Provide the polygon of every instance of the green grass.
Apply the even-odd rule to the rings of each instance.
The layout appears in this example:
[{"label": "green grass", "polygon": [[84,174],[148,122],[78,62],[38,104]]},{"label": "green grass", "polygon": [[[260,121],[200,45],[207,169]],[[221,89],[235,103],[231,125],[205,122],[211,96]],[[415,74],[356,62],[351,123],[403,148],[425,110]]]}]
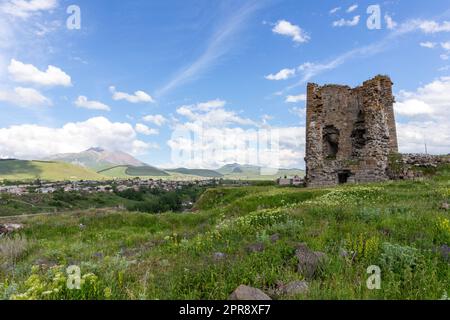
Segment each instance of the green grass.
[{"label": "green grass", "polygon": [[[309,281],[310,291],[304,296],[280,296],[279,299],[441,299],[450,293],[450,263],[437,251],[442,245],[450,245],[449,212],[440,209],[442,202],[450,200],[450,171],[448,167],[438,171],[438,175],[422,181],[405,181],[363,185],[348,185],[335,188],[318,189],[262,187],[220,188],[207,190],[197,203],[193,213],[167,213],[155,215],[113,210],[85,210],[63,215],[9,218],[9,222],[23,222],[26,228],[15,237],[9,237],[8,245],[18,241],[13,260],[10,256],[0,259],[0,298],[63,299],[226,299],[239,284],[247,284],[269,292],[279,281],[286,282],[304,279],[303,275],[297,272],[297,261],[294,254],[296,245],[303,242],[314,250],[323,252],[328,256],[317,275]],[[65,267],[78,264],[85,279],[81,291],[70,291],[65,286]],[[381,290],[370,290],[366,287],[367,267],[377,264],[381,269]],[[247,250],[248,245],[262,242],[266,248],[263,252],[252,253]],[[227,256],[223,261],[214,261],[214,252],[223,252]],[[268,237],[278,233],[281,239],[273,244]]]},{"label": "green grass", "polygon": [[39,179],[49,181],[81,180],[102,180],[106,177],[83,167],[61,162],[41,161],[4,160],[0,160],[0,180],[17,180],[26,181]]},{"label": "green grass", "polygon": [[217,178],[223,177],[223,175],[213,170],[199,169],[195,169],[180,168],[176,169],[171,169],[165,170],[170,173],[187,175],[203,177],[212,178],[214,177]]}]

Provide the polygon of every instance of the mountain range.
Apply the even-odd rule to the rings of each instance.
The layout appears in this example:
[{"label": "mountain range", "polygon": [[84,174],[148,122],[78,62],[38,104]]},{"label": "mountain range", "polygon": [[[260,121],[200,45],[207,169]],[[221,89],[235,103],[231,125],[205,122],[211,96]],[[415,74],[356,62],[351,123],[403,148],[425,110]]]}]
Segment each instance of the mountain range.
[{"label": "mountain range", "polygon": [[[282,176],[304,175],[304,171],[299,169],[277,169],[272,176],[262,175],[263,169],[269,169],[257,166],[249,165],[242,165],[237,163],[229,164],[215,170],[205,169],[174,168],[170,169],[162,169],[149,165],[122,151],[112,151],[97,147],[94,147],[79,153],[75,153],[57,154],[38,161],[24,161],[16,160],[0,161],[0,180],[17,178],[26,179],[27,176],[30,179],[40,178],[44,180],[66,179],[70,179],[81,176],[85,179],[114,178],[147,177],[174,179],[218,178],[231,179],[256,180],[270,180]],[[59,171],[58,175],[50,174]],[[72,172],[77,172],[77,174],[72,174]]]}]

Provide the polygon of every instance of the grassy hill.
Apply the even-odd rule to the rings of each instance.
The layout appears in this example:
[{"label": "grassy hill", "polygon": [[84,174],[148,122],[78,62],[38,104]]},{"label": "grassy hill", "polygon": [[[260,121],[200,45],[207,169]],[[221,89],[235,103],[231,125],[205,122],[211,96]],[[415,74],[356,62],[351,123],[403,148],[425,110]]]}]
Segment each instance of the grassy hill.
[{"label": "grassy hill", "polygon": [[121,178],[145,177],[165,177],[170,175],[162,170],[161,170],[151,166],[141,166],[137,167],[125,165],[118,165],[101,170],[97,172],[108,177]]},{"label": "grassy hill", "polygon": [[[71,214],[43,216],[28,218],[8,218],[3,222],[21,222],[26,227],[15,237],[0,238],[0,245],[15,249],[0,259],[0,297],[8,298],[35,299],[226,299],[237,286],[244,284],[259,288],[277,299],[440,299],[448,296],[450,289],[450,273],[448,251],[450,240],[450,218],[448,210],[441,209],[442,203],[450,201],[450,167],[446,166],[432,179],[343,186],[322,189],[261,187],[217,188],[206,191],[196,205],[195,213],[166,213],[158,215],[114,210],[96,210],[76,211]],[[299,270],[296,249],[304,242],[311,250],[324,253],[326,257],[311,276]],[[87,280],[80,291],[68,290],[65,286],[67,276],[64,269],[70,264],[78,264]],[[369,290],[366,285],[368,277],[367,268],[372,265],[380,266],[381,273],[381,290]],[[307,281],[308,292],[291,295],[279,289],[280,284],[303,280]]]},{"label": "grassy hill", "polygon": [[100,180],[105,179],[105,177],[97,173],[83,167],[62,162],[42,161],[3,160],[0,160],[0,180],[32,180],[39,179],[49,181],[74,180]]},{"label": "grassy hill", "polygon": [[201,169],[195,169],[179,168],[177,169],[170,169],[164,170],[170,173],[177,173],[185,175],[198,176],[198,177],[215,178],[219,178],[224,176],[218,172],[213,170]]},{"label": "grassy hill", "polygon": [[224,175],[224,179],[250,180],[274,180],[280,177],[289,176],[287,177],[292,177],[296,175],[303,177],[305,174],[304,170],[298,169],[284,169],[264,168],[256,166],[251,165],[229,164],[222,167],[216,171]]}]

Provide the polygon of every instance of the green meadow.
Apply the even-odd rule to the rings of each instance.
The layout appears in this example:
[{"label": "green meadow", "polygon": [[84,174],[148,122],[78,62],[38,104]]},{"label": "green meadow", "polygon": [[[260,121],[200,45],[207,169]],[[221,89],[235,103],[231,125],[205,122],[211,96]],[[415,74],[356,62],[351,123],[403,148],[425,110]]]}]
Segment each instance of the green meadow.
[{"label": "green meadow", "polygon": [[[450,273],[448,252],[450,243],[450,214],[442,205],[450,200],[450,169],[447,165],[433,176],[419,181],[403,181],[358,185],[345,185],[334,188],[313,189],[301,188],[281,188],[274,186],[223,187],[207,189],[189,212],[167,212],[159,214],[113,209],[78,209],[59,214],[1,218],[0,223],[22,223],[25,227],[17,233],[0,238],[0,298],[7,299],[225,299],[242,283],[270,293],[280,284],[305,279],[305,275],[298,271],[295,251],[298,244],[305,243],[313,250],[323,252],[326,256],[313,278],[307,279],[309,289],[306,293],[291,295],[280,294],[272,297],[278,299],[446,299],[450,293]],[[381,286],[379,290],[369,290],[366,284],[368,277],[367,268],[373,265],[379,266],[381,273]],[[66,272],[69,266],[79,266],[81,280],[79,290],[70,290],[66,284],[73,280],[74,274]],[[250,250],[256,243],[261,250]]]}]

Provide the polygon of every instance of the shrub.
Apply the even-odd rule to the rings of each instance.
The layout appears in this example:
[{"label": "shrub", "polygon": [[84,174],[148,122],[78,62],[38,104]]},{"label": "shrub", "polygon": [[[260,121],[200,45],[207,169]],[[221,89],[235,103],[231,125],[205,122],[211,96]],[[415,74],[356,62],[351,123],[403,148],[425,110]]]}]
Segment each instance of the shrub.
[{"label": "shrub", "polygon": [[15,264],[18,260],[24,256],[28,250],[29,244],[26,238],[21,236],[16,236],[14,237],[0,237],[0,262],[11,264]]},{"label": "shrub", "polygon": [[47,272],[43,272],[39,267],[35,266],[32,269],[32,273],[24,283],[23,287],[21,289],[22,293],[18,293],[11,295],[10,299],[15,300],[66,300],[79,299],[84,300],[107,299],[111,297],[111,289],[104,286],[95,274],[89,273],[82,275],[80,281],[80,289],[69,289],[67,285],[68,277],[63,266],[57,266],[50,268]]},{"label": "shrub", "polygon": [[387,243],[383,243],[383,251],[380,257],[380,264],[384,270],[392,272],[398,274],[403,274],[407,270],[412,270],[416,268],[419,264],[423,258],[418,249],[411,247],[407,246],[403,246],[396,244]]}]

